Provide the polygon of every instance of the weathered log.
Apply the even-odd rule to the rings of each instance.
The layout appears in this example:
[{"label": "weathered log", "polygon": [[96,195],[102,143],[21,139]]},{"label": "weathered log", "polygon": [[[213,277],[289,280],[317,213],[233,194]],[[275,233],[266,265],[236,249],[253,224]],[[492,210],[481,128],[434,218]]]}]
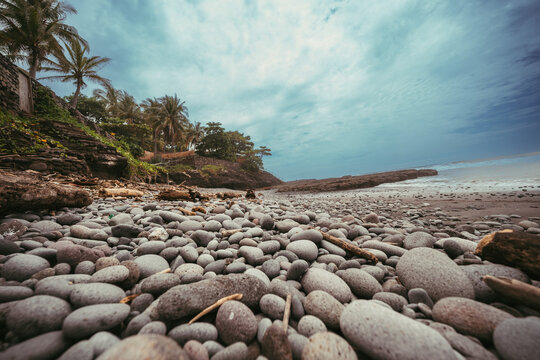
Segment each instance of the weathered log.
[{"label": "weathered log", "polygon": [[373,263],[377,263],[378,261],[377,257],[370,252],[359,247],[353,244],[331,235],[322,231],[320,231],[324,239],[343,249],[361,257]]},{"label": "weathered log", "polygon": [[540,288],[523,282],[518,280],[506,277],[498,277],[487,275],[482,277],[482,280],[493,290],[497,293],[507,298],[523,304],[533,309],[540,311]]},{"label": "weathered log", "polygon": [[31,210],[52,210],[64,207],[83,207],[91,204],[93,201],[88,192],[80,188],[46,181],[38,174],[31,172],[23,171],[8,171],[0,170],[0,215]]},{"label": "weathered log", "polygon": [[106,197],[140,197],[144,195],[145,194],[141,191],[132,189],[122,188],[104,188],[100,191],[100,195]]},{"label": "weathered log", "polygon": [[179,200],[190,201],[193,199],[188,191],[181,191],[172,189],[170,190],[162,190],[157,196],[158,199],[163,200]]},{"label": "weathered log", "polygon": [[496,263],[512,266],[520,269],[532,278],[536,280],[540,280],[540,238],[539,236],[523,232],[515,232],[501,231],[485,236],[478,244],[475,253],[483,259]]}]

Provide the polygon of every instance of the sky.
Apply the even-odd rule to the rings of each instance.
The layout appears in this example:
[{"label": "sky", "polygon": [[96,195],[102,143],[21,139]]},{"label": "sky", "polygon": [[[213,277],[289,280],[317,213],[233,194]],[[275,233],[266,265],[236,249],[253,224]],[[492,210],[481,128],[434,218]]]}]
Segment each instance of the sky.
[{"label": "sky", "polygon": [[[283,180],[335,177],[409,168],[447,162],[538,151],[540,146],[540,2],[536,0],[493,1],[465,0],[441,1],[361,0],[244,0],[68,0],[79,12],[65,19],[90,43],[91,54],[112,58],[99,74],[110,79],[115,88],[125,90],[141,102],[144,98],[176,94],[187,103],[191,122],[221,122],[225,128],[250,135],[256,146],[268,146],[274,155],[264,158],[265,168]],[[75,91],[70,84],[44,82],[62,97]],[[84,92],[89,95],[97,85],[90,85]]]}]

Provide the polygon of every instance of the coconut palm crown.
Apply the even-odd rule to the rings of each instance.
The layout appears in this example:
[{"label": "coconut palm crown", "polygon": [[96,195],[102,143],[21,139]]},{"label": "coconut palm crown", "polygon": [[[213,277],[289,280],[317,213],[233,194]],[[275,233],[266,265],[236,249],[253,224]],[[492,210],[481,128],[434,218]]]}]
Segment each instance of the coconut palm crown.
[{"label": "coconut palm crown", "polygon": [[87,86],[85,79],[89,79],[106,87],[111,87],[110,81],[98,75],[96,71],[111,60],[109,58],[96,56],[89,57],[85,56],[88,52],[88,46],[76,39],[72,39],[69,43],[65,43],[65,47],[67,55],[66,57],[60,58],[58,62],[50,61],[46,62],[51,65],[42,67],[42,70],[62,73],[63,75],[46,76],[41,79],[59,80],[63,82],[72,82],[77,87],[72,98],[71,105],[77,107],[78,96],[81,90]]},{"label": "coconut palm crown", "polygon": [[73,7],[57,0],[0,0],[0,51],[14,60],[26,62],[29,66],[29,75],[33,80],[40,69],[42,62],[46,60],[47,56],[52,55],[60,60],[63,56],[63,50],[59,40],[69,41],[73,39],[78,39],[86,44],[85,40],[80,37],[75,28],[63,23],[67,14],[77,13]]}]

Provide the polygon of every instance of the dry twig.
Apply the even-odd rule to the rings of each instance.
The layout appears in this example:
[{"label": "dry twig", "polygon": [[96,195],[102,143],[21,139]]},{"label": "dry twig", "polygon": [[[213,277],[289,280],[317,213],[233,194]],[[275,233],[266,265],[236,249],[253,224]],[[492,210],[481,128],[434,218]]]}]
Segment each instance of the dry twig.
[{"label": "dry twig", "polygon": [[217,302],[206,308],[202,311],[196,316],[188,323],[190,325],[196,321],[203,316],[209,313],[220,306],[224,303],[231,300],[238,300],[242,299],[243,295],[244,294],[238,293],[223,298],[217,301]]},{"label": "dry twig", "polygon": [[286,335],[287,333],[289,320],[290,316],[291,306],[291,302],[292,298],[290,292],[287,296],[286,301],[283,320],[283,329],[285,333]]},{"label": "dry twig", "polygon": [[341,239],[319,230],[319,232],[323,235],[323,239],[328,241],[334,244],[343,249],[361,257],[373,263],[377,263],[378,261],[377,257],[370,252],[359,247],[349,242],[345,241]]}]

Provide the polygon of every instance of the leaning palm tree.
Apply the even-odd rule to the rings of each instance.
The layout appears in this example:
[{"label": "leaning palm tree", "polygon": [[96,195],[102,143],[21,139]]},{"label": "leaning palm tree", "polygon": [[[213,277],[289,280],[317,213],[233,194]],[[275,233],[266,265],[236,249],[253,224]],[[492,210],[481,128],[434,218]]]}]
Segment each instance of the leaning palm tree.
[{"label": "leaning palm tree", "polygon": [[120,91],[120,95],[118,105],[118,118],[125,120],[129,124],[135,124],[140,122],[141,118],[141,110],[134,97],[125,91]]},{"label": "leaning palm tree", "polygon": [[166,95],[160,99],[162,106],[161,112],[162,118],[162,124],[165,142],[173,143],[180,133],[185,130],[189,123],[188,116],[188,109],[175,93],[174,97]]},{"label": "leaning palm tree", "polygon": [[119,117],[119,104],[121,95],[121,91],[113,88],[112,86],[106,86],[105,90],[101,89],[94,89],[93,96],[99,100],[102,100],[105,104],[106,109],[110,117]]},{"label": "leaning palm tree", "polygon": [[204,135],[204,130],[200,122],[196,122],[195,124],[189,124],[187,131],[186,142],[184,145],[187,150],[191,150],[191,149],[195,148],[196,144],[201,140]]},{"label": "leaning palm tree", "polygon": [[52,55],[60,60],[63,56],[62,47],[58,40],[70,41],[72,39],[78,39],[85,44],[87,43],[79,36],[75,28],[62,23],[68,14],[77,12],[73,7],[57,0],[0,0],[0,50],[14,60],[26,62],[29,66],[29,74],[31,79],[35,79],[36,75],[47,56]]},{"label": "leaning palm tree", "polygon": [[50,60],[46,61],[51,65],[47,67],[42,67],[42,70],[63,73],[63,75],[58,75],[43,77],[43,79],[59,80],[63,82],[74,82],[76,89],[71,101],[71,105],[76,108],[78,99],[81,89],[87,86],[85,79],[87,78],[101,84],[106,87],[111,87],[110,81],[98,75],[96,71],[102,66],[110,61],[110,58],[96,56],[88,57],[86,55],[89,47],[82,43],[78,40],[74,39],[65,45],[66,51],[68,56],[56,62]]},{"label": "leaning palm tree", "polygon": [[147,125],[148,125],[152,128],[153,138],[153,148],[154,158],[156,158],[158,149],[158,139],[160,134],[163,130],[163,123],[161,120],[161,114],[162,106],[160,100],[156,98],[147,98],[141,103],[141,107],[143,110],[143,117]]}]

